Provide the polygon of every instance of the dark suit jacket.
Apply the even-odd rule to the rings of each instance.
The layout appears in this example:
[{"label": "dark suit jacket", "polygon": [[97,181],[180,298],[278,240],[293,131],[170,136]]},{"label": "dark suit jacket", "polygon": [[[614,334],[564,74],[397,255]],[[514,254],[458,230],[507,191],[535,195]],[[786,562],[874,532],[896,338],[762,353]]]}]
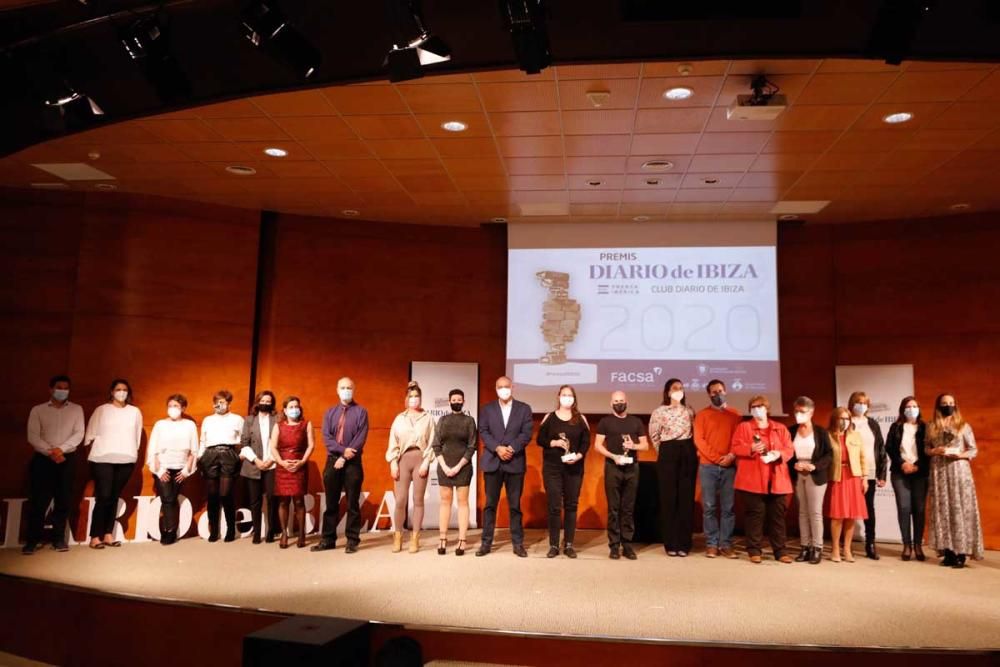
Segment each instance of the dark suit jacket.
[{"label": "dark suit jacket", "polygon": [[[528,404],[513,399],[511,413],[505,428],[498,399],[481,406],[479,414],[479,432],[484,444],[484,449],[480,463],[481,469],[486,473],[500,471],[514,473],[524,473],[526,468],[525,459],[525,449],[532,438],[533,425],[531,408]],[[498,445],[508,445],[514,449],[514,457],[509,461],[502,461],[495,452]]]},{"label": "dark suit jacket", "polygon": [[[833,442],[827,430],[813,423],[815,447],[810,462],[817,469],[810,473],[812,480],[816,485],[821,486],[828,483],[833,456]],[[787,462],[793,485],[797,482],[798,471],[793,468],[798,461],[797,457],[793,454],[792,458]],[[792,424],[788,427],[793,444],[798,430],[798,424]]]},{"label": "dark suit jacket", "polygon": [[897,421],[891,425],[887,438],[885,448],[891,464],[891,472],[893,476],[904,477],[927,477],[930,469],[930,456],[926,454],[925,445],[926,423],[921,420],[918,424],[916,438],[918,460],[917,464],[918,468],[917,472],[908,475],[902,471],[902,459],[901,448],[903,433],[903,424]]},{"label": "dark suit jacket", "polygon": [[[248,415],[244,421],[244,425],[241,440],[241,448],[245,446],[249,446],[257,457],[261,459],[267,458],[268,454],[263,451],[263,447],[259,421],[257,415]],[[243,461],[240,474],[244,477],[255,479],[260,479],[260,471],[254,463],[249,461]],[[272,429],[278,420],[276,415],[273,412],[270,416],[270,428]]]}]

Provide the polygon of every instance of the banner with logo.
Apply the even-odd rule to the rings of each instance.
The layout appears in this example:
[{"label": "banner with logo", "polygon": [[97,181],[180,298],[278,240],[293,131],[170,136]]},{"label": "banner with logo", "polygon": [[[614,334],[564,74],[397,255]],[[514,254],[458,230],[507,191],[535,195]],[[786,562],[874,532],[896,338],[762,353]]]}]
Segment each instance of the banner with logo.
[{"label": "banner with logo", "polygon": [[[428,362],[412,361],[410,367],[410,379],[418,382],[421,388],[424,408],[436,419],[451,412],[448,393],[453,389],[461,389],[465,395],[466,413],[478,421],[479,363],[443,362]],[[422,529],[438,529],[440,497],[437,475],[437,464],[431,466],[425,501],[425,510]],[[478,480],[477,469],[477,457],[472,457],[473,475],[469,493],[470,515],[470,528],[476,528],[476,496]],[[457,506],[457,494],[454,493],[450,527],[458,528]],[[411,486],[409,504],[411,514],[413,503]]]},{"label": "banner with logo", "polygon": [[[836,366],[836,382],[837,404],[846,407],[851,393],[862,390],[869,396],[871,403],[868,415],[877,421],[882,430],[883,438],[887,437],[890,425],[897,420],[900,400],[914,393],[913,365],[856,365],[856,366]],[[877,541],[897,543],[901,542],[894,494],[888,473],[886,486],[876,489],[875,501],[876,535]],[[857,522],[856,535],[860,536],[864,534],[863,522]]]}]

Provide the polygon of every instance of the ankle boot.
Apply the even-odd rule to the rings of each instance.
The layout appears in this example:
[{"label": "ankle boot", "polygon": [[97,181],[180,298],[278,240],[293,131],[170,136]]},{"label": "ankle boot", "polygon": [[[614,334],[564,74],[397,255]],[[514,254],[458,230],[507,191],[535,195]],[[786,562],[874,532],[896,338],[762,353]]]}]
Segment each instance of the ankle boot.
[{"label": "ankle boot", "polygon": [[910,561],[912,556],[912,546],[908,543],[904,543],[904,547],[902,552],[901,559],[904,561]]},{"label": "ankle boot", "polygon": [[812,564],[820,564],[822,557],[822,547],[812,547],[810,552],[809,563]]},{"label": "ankle boot", "polygon": [[810,557],[811,547],[806,546],[802,546],[799,554],[794,560],[797,562],[803,562],[807,561]]},{"label": "ankle boot", "polygon": [[393,537],[393,543],[392,552],[397,553],[402,551],[402,545],[403,535],[401,531],[395,531]]},{"label": "ankle boot", "polygon": [[879,560],[880,558],[877,552],[876,547],[874,542],[866,542],[865,549],[866,557],[873,560]]},{"label": "ankle boot", "polygon": [[913,545],[915,557],[916,560],[922,562],[926,560],[926,557],[922,548],[922,545],[918,542]]},{"label": "ankle boot", "polygon": [[411,533],[411,540],[408,549],[409,553],[417,553],[419,550],[420,530],[413,530]]}]

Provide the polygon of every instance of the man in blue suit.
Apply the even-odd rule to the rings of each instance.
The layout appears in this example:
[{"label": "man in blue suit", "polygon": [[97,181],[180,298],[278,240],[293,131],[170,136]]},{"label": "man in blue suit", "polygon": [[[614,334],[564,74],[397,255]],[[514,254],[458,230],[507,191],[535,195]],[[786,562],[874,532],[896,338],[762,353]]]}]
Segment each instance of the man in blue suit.
[{"label": "man in blue suit", "polygon": [[484,444],[480,465],[483,471],[486,496],[481,544],[475,556],[487,556],[491,551],[496,519],[496,512],[502,487],[506,489],[509,508],[510,526],[514,553],[519,557],[528,557],[523,543],[524,537],[520,502],[526,465],[525,450],[531,439],[533,430],[532,411],[528,404],[512,399],[512,381],[505,376],[495,381],[498,400],[490,402],[481,407],[479,414],[479,432]]}]

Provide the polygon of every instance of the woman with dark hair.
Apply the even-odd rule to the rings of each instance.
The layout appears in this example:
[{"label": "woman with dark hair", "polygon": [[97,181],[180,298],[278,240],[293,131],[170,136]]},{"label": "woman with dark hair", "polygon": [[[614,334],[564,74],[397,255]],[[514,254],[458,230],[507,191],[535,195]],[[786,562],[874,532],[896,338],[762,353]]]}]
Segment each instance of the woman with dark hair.
[{"label": "woman with dark hair", "polygon": [[548,503],[548,523],[550,547],[546,557],[553,558],[560,554],[560,526],[562,522],[564,535],[563,554],[570,558],[578,557],[572,544],[575,536],[578,502],[583,480],[584,468],[583,459],[590,445],[589,426],[585,417],[579,412],[576,393],[572,386],[564,385],[559,388],[557,408],[544,416],[536,440],[543,449],[543,481]]},{"label": "woman with dark hair", "polygon": [[890,461],[891,481],[895,496],[898,518],[903,544],[902,561],[909,561],[914,556],[919,562],[926,559],[922,548],[925,520],[925,512],[930,466],[930,459],[925,450],[926,423],[920,418],[920,408],[915,396],[906,396],[900,403],[898,417],[889,430],[886,442],[886,452]]},{"label": "woman with dark hair", "polygon": [[944,556],[941,565],[959,568],[965,567],[967,556],[980,561],[984,556],[983,537],[975,485],[971,470],[971,460],[976,457],[978,450],[972,428],[964,419],[952,394],[941,394],[936,398],[934,417],[927,427],[925,449],[931,458],[930,473],[930,533],[929,546]]},{"label": "woman with dark hair", "polygon": [[95,409],[87,426],[84,443],[91,448],[88,458],[94,483],[95,504],[92,512],[89,547],[96,549],[121,546],[121,541],[114,538],[114,532],[119,497],[134,470],[142,435],[143,424],[141,412],[132,403],[132,388],[125,379],[116,379],[110,384],[108,401]]},{"label": "woman with dark hair", "polygon": [[421,407],[422,393],[418,383],[412,380],[407,386],[405,410],[396,416],[390,429],[386,459],[390,464],[390,472],[394,482],[395,498],[393,552],[400,552],[402,548],[403,533],[411,484],[413,489],[413,513],[411,517],[411,539],[408,551],[413,554],[419,551],[419,540],[424,514],[424,504],[430,464],[435,454],[431,445],[435,432],[434,418]]},{"label": "woman with dark hair", "polygon": [[435,427],[432,447],[437,463],[437,478],[440,494],[438,555],[445,555],[447,547],[447,538],[453,499],[457,491],[458,513],[458,544],[455,552],[458,557],[464,555],[470,515],[469,492],[473,474],[472,460],[476,453],[478,441],[478,432],[475,420],[464,412],[464,392],[460,389],[454,389],[449,392],[450,413],[440,417]]},{"label": "woman with dark hair", "polygon": [[158,420],[154,425],[148,442],[147,464],[153,476],[155,490],[161,501],[159,524],[161,545],[171,545],[178,539],[179,511],[178,498],[182,483],[194,473],[196,454],[199,446],[197,427],[194,421],[183,416],[189,402],[183,394],[175,394],[168,397],[166,404],[167,418]]},{"label": "woman with dark hair", "polygon": [[834,442],[831,480],[828,493],[828,515],[831,521],[832,552],[831,561],[841,563],[841,538],[843,534],[843,547],[844,561],[853,562],[852,545],[855,522],[867,518],[865,494],[870,483],[865,476],[866,453],[863,439],[856,430],[850,413],[845,407],[836,407],[831,415],[829,425],[830,435]]},{"label": "woman with dark hair", "polygon": [[664,548],[668,556],[686,557],[691,550],[692,544],[695,484],[698,462],[697,452],[693,437],[694,410],[687,406],[683,385],[679,379],[671,378],[664,384],[662,405],[656,408],[650,417],[649,430],[650,440],[657,451],[657,467],[659,486],[661,525]]},{"label": "woman with dark hair", "polygon": [[865,548],[867,559],[880,560],[875,543],[876,535],[876,517],[874,503],[876,489],[886,486],[887,474],[887,460],[881,427],[875,419],[868,415],[871,403],[870,397],[864,392],[858,391],[850,395],[847,408],[850,413],[855,432],[859,435],[864,448],[865,464],[864,475],[867,482],[865,494],[865,501],[867,517],[864,522],[865,534]]},{"label": "woman with dark hair", "polygon": [[801,552],[795,561],[820,564],[823,547],[823,506],[833,454],[829,435],[826,430],[813,422],[815,407],[814,401],[807,396],[799,396],[793,406],[796,424],[788,426],[793,443],[794,455],[789,461],[790,472],[798,503]]},{"label": "woman with dark hair", "polygon": [[233,492],[234,481],[239,474],[240,462],[237,450],[240,445],[244,423],[243,417],[230,411],[234,395],[224,388],[213,394],[214,414],[208,416],[202,421],[199,454],[199,467],[206,482],[207,500],[207,510],[210,533],[208,542],[217,542],[220,536],[220,505],[226,521],[225,543],[236,540],[236,516]]},{"label": "woman with dark hair", "polygon": [[307,491],[308,471],[307,464],[314,447],[314,436],[311,422],[304,421],[301,400],[295,396],[289,396],[283,400],[283,413],[272,430],[270,438],[270,455],[277,465],[274,477],[274,494],[279,497],[279,519],[281,526],[280,548],[284,549],[288,548],[288,527],[290,504],[294,504],[295,526],[297,533],[297,548],[305,547],[306,532],[305,521],[305,503],[304,498]]},{"label": "woman with dark hair", "polygon": [[244,421],[241,439],[241,448],[239,457],[242,462],[240,474],[245,481],[252,525],[252,543],[258,545],[261,541],[261,535],[263,502],[266,495],[268,514],[266,525],[266,542],[271,543],[278,532],[279,522],[274,492],[274,477],[276,465],[271,456],[270,443],[271,432],[277,418],[273,414],[277,401],[274,393],[265,389],[257,394],[250,414]]}]

